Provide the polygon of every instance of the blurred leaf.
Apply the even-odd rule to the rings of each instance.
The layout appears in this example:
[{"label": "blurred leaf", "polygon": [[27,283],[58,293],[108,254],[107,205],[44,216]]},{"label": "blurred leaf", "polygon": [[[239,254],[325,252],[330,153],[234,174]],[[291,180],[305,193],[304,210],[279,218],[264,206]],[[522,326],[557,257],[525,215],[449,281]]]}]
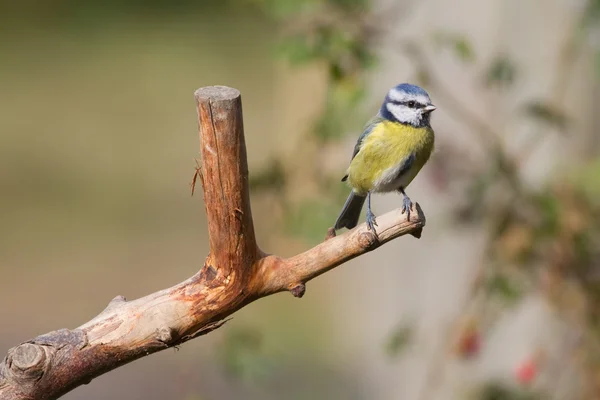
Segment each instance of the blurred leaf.
[{"label": "blurred leaf", "polygon": [[581,192],[587,196],[587,200],[596,206],[600,206],[600,157],[598,157],[593,160],[580,167],[572,174],[568,177],[570,182],[574,183]]},{"label": "blurred leaf", "polygon": [[249,185],[252,190],[280,190],[284,188],[286,184],[286,173],[282,161],[276,157],[270,160],[267,166],[263,168],[257,173],[250,173],[249,180]]},{"label": "blurred leaf", "polygon": [[440,48],[450,48],[453,52],[461,61],[471,63],[475,61],[475,54],[471,45],[466,36],[454,33],[443,32],[439,32],[434,35],[434,43]]},{"label": "blurred leaf", "polygon": [[363,69],[369,69],[374,67],[377,65],[378,59],[372,50],[368,43],[362,43],[356,46],[353,50],[354,54],[356,58],[359,62],[359,66]]},{"label": "blurred leaf", "polygon": [[249,328],[242,328],[238,327],[227,330],[223,341],[217,349],[217,355],[222,365],[225,369],[227,373],[234,377],[245,379],[253,379],[267,375],[271,368],[268,358],[261,354],[262,336],[259,331]]},{"label": "blurred leaf", "polygon": [[412,327],[404,325],[398,328],[390,334],[385,347],[387,354],[392,357],[397,357],[401,352],[405,350],[410,343],[412,338]]},{"label": "blurred leaf", "polygon": [[259,7],[264,12],[274,18],[281,19],[297,16],[300,14],[309,12],[315,10],[321,1],[317,0],[246,0],[247,2]]},{"label": "blurred leaf", "polygon": [[327,233],[327,229],[333,226],[342,205],[334,205],[325,200],[315,199],[311,199],[303,202],[297,207],[286,215],[285,221],[286,231],[294,235],[305,238],[314,242],[318,242],[323,240]]},{"label": "blurred leaf", "polygon": [[510,264],[518,264],[523,265],[530,259],[531,253],[535,246],[535,226],[529,223],[520,223],[519,221],[507,220],[503,227],[498,227],[502,229],[496,238],[496,246],[498,254],[498,258]]},{"label": "blurred leaf", "polygon": [[328,96],[325,109],[322,115],[316,122],[313,132],[314,136],[321,141],[325,141],[342,137],[351,129],[358,136],[364,119],[360,112],[356,111],[365,95],[365,91],[361,83],[351,80],[347,80],[336,84],[332,84],[328,92]]},{"label": "blurred leaf", "polygon": [[[317,119],[311,131],[320,142],[341,137],[346,133],[348,127],[355,126],[355,118],[360,117],[356,111],[357,107],[364,98],[364,72],[376,64],[377,58],[369,42],[370,34],[363,22],[369,3],[365,0],[325,0],[317,3],[321,11],[327,11],[331,18],[325,18],[318,12],[308,18],[296,33],[284,39],[278,49],[279,54],[291,62],[296,64],[319,61],[324,64],[328,74],[329,84],[325,109]],[[272,3],[267,0],[262,0],[264,7]]]},{"label": "blurred leaf", "polygon": [[587,3],[587,8],[584,13],[583,22],[586,25],[590,25],[598,23],[600,19],[600,0],[588,0]]},{"label": "blurred leaf", "polygon": [[552,190],[548,189],[544,191],[531,198],[540,216],[537,229],[539,235],[543,237],[555,236],[559,231],[560,212],[562,207],[560,201]]},{"label": "blurred leaf", "polygon": [[350,33],[343,26],[327,25],[320,25],[315,28],[284,38],[279,45],[277,53],[293,64],[300,64],[318,60],[326,63],[332,83],[353,79],[375,64],[376,58],[365,39],[360,36],[361,32]]},{"label": "blurred leaf", "polygon": [[487,171],[471,178],[468,182],[463,196],[453,210],[453,215],[456,221],[462,223],[466,224],[478,221],[483,218],[486,210],[485,197],[486,193],[496,180],[497,170],[490,166]]},{"label": "blurred leaf", "polygon": [[292,64],[303,64],[315,60],[318,56],[315,51],[309,43],[305,35],[295,35],[283,39],[279,44],[277,50],[278,55],[288,60]]},{"label": "blurred leaf", "polygon": [[477,400],[539,400],[545,399],[549,398],[525,389],[515,388],[500,382],[491,382],[486,384],[480,389],[478,394],[476,397]]},{"label": "blurred leaf", "polygon": [[563,112],[548,104],[541,102],[533,102],[528,104],[524,106],[524,111],[531,117],[545,123],[552,125],[561,130],[564,131],[567,126],[568,118]]},{"label": "blurred leaf", "polygon": [[516,67],[510,59],[505,56],[500,56],[492,61],[485,75],[485,82],[487,86],[510,86],[515,80],[517,73]]},{"label": "blurred leaf", "polygon": [[[332,9],[349,13],[354,13],[366,10],[369,5],[368,0],[246,0],[248,2],[258,6],[265,12],[277,18],[287,18],[296,17],[300,14],[311,12],[316,13],[321,13],[329,11]],[[233,0],[232,5],[237,3]]]},{"label": "blurred leaf", "polygon": [[364,11],[369,4],[369,0],[327,0],[326,3],[332,4],[345,9],[348,11]]},{"label": "blurred leaf", "polygon": [[469,43],[463,37],[455,42],[454,47],[455,53],[464,61],[474,61],[475,57],[472,49]]},{"label": "blurred leaf", "polygon": [[523,293],[523,289],[517,285],[516,281],[503,274],[495,272],[487,281],[486,285],[490,293],[500,296],[501,298],[509,303],[514,303],[522,297]]}]

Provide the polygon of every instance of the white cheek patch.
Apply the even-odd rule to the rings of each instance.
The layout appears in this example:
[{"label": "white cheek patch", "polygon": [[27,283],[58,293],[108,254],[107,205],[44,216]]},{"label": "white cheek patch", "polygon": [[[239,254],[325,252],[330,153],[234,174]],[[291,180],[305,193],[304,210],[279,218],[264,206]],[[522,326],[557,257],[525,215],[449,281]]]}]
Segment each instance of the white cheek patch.
[{"label": "white cheek patch", "polygon": [[405,106],[389,103],[387,103],[386,106],[387,110],[400,122],[405,123],[409,123],[414,125],[418,125],[420,123],[421,117],[418,110],[409,108]]}]

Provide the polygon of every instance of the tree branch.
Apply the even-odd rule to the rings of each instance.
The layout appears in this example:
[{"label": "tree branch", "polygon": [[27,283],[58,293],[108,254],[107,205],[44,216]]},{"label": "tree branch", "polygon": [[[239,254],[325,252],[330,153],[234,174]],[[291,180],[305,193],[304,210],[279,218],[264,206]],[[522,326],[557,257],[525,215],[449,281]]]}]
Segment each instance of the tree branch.
[{"label": "tree branch", "polygon": [[211,249],[202,269],[183,283],[129,302],[122,296],[115,297],[99,315],[74,330],[64,329],[44,334],[10,349],[0,365],[0,398],[10,400],[21,399],[55,399],[100,375],[149,354],[178,345],[220,327],[228,316],[251,302],[268,295],[287,290],[299,298],[304,294],[306,282],[353,258],[370,251],[395,238],[407,234],[419,237],[426,220],[418,204],[410,222],[398,209],[378,217],[378,234],[368,231],[364,224],[339,236],[331,235],[326,241],[303,253],[286,259],[263,253],[256,245],[248,191],[248,173],[243,128],[241,98],[237,90],[225,87],[207,87],[196,91],[202,160],[201,172]]}]

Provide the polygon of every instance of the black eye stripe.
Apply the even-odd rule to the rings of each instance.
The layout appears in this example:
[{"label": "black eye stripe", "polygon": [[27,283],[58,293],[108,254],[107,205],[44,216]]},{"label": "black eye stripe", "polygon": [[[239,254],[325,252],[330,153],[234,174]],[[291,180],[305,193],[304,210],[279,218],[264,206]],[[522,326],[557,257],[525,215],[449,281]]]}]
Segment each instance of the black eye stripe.
[{"label": "black eye stripe", "polygon": [[410,108],[423,108],[426,106],[425,105],[412,100],[408,101],[393,101],[392,99],[391,103],[397,105],[403,105]]}]

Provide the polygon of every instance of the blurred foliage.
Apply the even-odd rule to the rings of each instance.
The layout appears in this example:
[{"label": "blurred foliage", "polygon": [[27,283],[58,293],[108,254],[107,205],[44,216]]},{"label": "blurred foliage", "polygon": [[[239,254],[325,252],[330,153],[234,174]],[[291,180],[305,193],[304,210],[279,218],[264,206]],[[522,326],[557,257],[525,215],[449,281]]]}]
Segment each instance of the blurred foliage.
[{"label": "blurred foliage", "polygon": [[597,23],[600,19],[600,0],[591,0],[587,2],[587,9],[585,10],[583,20],[584,26],[592,26]]},{"label": "blurred foliage", "polygon": [[[587,6],[583,14],[582,23],[582,31],[586,34],[597,37],[600,30],[600,0],[588,0],[586,3]],[[599,75],[600,73],[600,47],[597,40],[593,41],[595,46],[594,49],[596,56],[596,69]]]},{"label": "blurred foliage", "polygon": [[488,86],[493,86],[506,87],[513,84],[517,75],[517,69],[509,57],[502,55],[496,57],[490,64],[485,75],[485,81]]},{"label": "blurred foliage", "polygon": [[[600,164],[597,160],[581,166],[575,174],[557,174],[545,185],[534,187],[523,182],[522,169],[528,158],[546,137],[547,133],[537,135],[516,152],[509,151],[504,142],[506,134],[471,112],[470,107],[454,94],[432,68],[427,51],[450,51],[461,63],[478,64],[475,48],[468,37],[458,32],[436,32],[429,43],[415,43],[407,39],[395,47],[415,65],[415,75],[438,99],[439,105],[466,125],[474,143],[478,143],[484,151],[484,163],[474,168],[463,168],[462,157],[437,157],[433,169],[442,171],[441,176],[452,177],[453,185],[463,189],[454,193],[453,215],[459,224],[486,226],[487,236],[480,276],[475,281],[470,297],[480,303],[481,320],[490,322],[503,307],[515,305],[530,291],[540,289],[567,315],[583,315],[589,327],[600,326],[600,216]],[[294,64],[316,63],[325,67],[329,86],[324,110],[306,139],[322,143],[339,140],[348,130],[357,135],[356,111],[365,97],[365,76],[376,62],[377,45],[385,32],[373,23],[382,17],[374,14],[366,1],[293,1],[255,0],[284,26],[279,54]],[[338,176],[328,177],[317,167],[310,171],[319,185],[319,199],[307,199],[296,207],[289,208],[286,226],[294,233],[319,241],[333,221],[339,207]],[[525,116],[540,132],[568,132],[572,127],[562,105],[553,98],[530,101],[519,105],[511,117]],[[482,93],[499,89],[507,93],[524,73],[508,52],[498,52],[487,64],[480,66],[484,76],[478,83]],[[573,32],[573,39],[566,41],[557,79],[561,82],[567,79],[571,64],[586,34],[600,30],[600,0],[591,0],[581,15],[583,31]],[[480,399],[529,399],[544,398],[527,391],[513,389],[501,383],[491,383],[478,395]],[[391,333],[385,349],[391,355],[398,355],[410,342],[410,328],[403,326]],[[572,304],[561,289],[564,285],[577,287],[584,300],[583,310],[574,311],[563,305]],[[481,337],[479,325],[476,330],[468,330],[465,354],[476,355]],[[446,152],[461,155],[460,150],[447,143]],[[597,344],[600,338],[593,335],[590,340]]]},{"label": "blurred foliage", "polygon": [[336,214],[339,211],[336,206],[327,199],[311,199],[301,202],[299,205],[289,212],[285,221],[285,228],[287,232],[300,237],[313,238],[316,240],[323,240],[326,233],[323,229],[324,225],[331,225],[331,216]]},{"label": "blurred foliage", "polygon": [[486,289],[490,295],[499,296],[502,300],[511,304],[515,304],[519,300],[520,300],[525,291],[521,288],[522,282],[509,275],[501,273],[493,273],[486,282]]},{"label": "blurred foliage", "polygon": [[503,382],[489,382],[481,388],[473,398],[475,400],[538,400],[547,399],[548,397],[530,390],[512,387]]},{"label": "blurred foliage", "polygon": [[312,62],[317,62],[325,67],[329,81],[325,110],[317,121],[315,128],[309,131],[319,140],[325,140],[342,136],[347,128],[353,127],[356,122],[351,116],[365,94],[364,72],[375,64],[376,59],[370,42],[373,35],[373,30],[366,21],[365,17],[370,3],[364,0],[332,0],[320,1],[310,0],[290,1],[254,0],[284,27],[284,34],[278,48],[278,54],[289,62],[296,65]]},{"label": "blurred foliage", "polygon": [[365,94],[364,89],[349,81],[336,84],[328,91],[326,105],[325,109],[321,117],[317,119],[314,130],[310,130],[320,142],[339,138],[345,136],[347,127],[349,124],[349,120],[355,120],[352,118],[347,118],[360,104]]},{"label": "blurred foliage", "polygon": [[395,329],[389,336],[385,348],[387,354],[391,357],[396,357],[400,355],[411,343],[413,333],[412,326],[408,325],[403,325]]},{"label": "blurred foliage", "polygon": [[217,356],[226,373],[232,377],[247,380],[253,380],[268,377],[271,373],[273,368],[272,359],[261,352],[262,340],[262,334],[257,330],[245,327],[234,327],[225,331],[225,335],[222,342],[217,349]]},{"label": "blurred foliage", "polygon": [[[303,147],[321,146],[325,143],[342,139],[349,131],[357,136],[366,118],[358,111],[366,95],[366,72],[376,65],[375,47],[372,42],[377,36],[369,14],[371,3],[365,0],[246,0],[260,9],[281,27],[282,35],[275,54],[293,65],[301,66],[310,63],[321,66],[327,78],[328,83],[323,111],[315,120],[303,139]],[[302,199],[299,204],[287,204],[291,201],[286,197],[287,187],[294,182],[293,175],[287,178],[282,173],[282,163],[272,163],[250,181],[254,189],[273,190],[279,194],[285,210],[284,225],[287,232],[306,238],[313,242],[320,241],[333,223],[341,203],[348,192],[347,187],[339,182],[344,171],[339,171],[333,176],[327,176],[317,163],[304,161],[296,170],[304,176],[311,176],[316,183],[319,197]]]},{"label": "blurred foliage", "polygon": [[285,172],[284,166],[281,160],[277,158],[272,158],[267,164],[267,165],[257,172],[250,172],[249,181],[250,188],[253,190],[269,190],[279,191],[283,189],[287,182],[287,176]]},{"label": "blurred foliage", "polygon": [[165,17],[170,15],[177,16],[195,11],[210,12],[224,11],[232,9],[231,5],[235,4],[235,0],[205,0],[201,1],[185,0],[109,0],[105,1],[87,0],[57,0],[50,3],[45,0],[30,0],[21,2],[0,1],[0,32],[4,29],[13,30],[15,25],[22,25],[24,19],[36,18],[40,28],[46,25],[54,25],[58,22],[62,22],[65,29],[69,29],[74,27],[83,28],[105,23],[107,19],[112,19],[117,16],[139,15],[143,17],[156,16]]},{"label": "blurred foliage", "polygon": [[524,112],[528,114],[531,117],[547,124],[555,127],[562,131],[566,131],[568,120],[565,114],[551,105],[541,102],[533,102],[524,106]]},{"label": "blurred foliage", "polygon": [[[600,224],[600,189],[598,155],[590,161],[582,160],[571,165],[569,171],[559,170],[542,186],[532,186],[525,183],[522,175],[523,165],[548,134],[534,135],[532,142],[511,153],[502,143],[503,132],[497,132],[473,115],[462,111],[460,99],[447,97],[454,104],[453,108],[473,132],[473,137],[485,150],[487,166],[480,169],[461,170],[453,167],[452,160],[445,159],[445,165],[437,167],[455,171],[454,178],[466,189],[456,202],[455,215],[457,222],[468,225],[485,223],[488,236],[481,265],[482,279],[476,281],[471,294],[472,302],[477,303],[480,317],[489,324],[494,324],[502,308],[516,304],[526,294],[536,291],[544,293],[563,315],[565,319],[584,327],[583,338],[587,361],[600,357],[600,333],[595,327],[599,326],[600,316]],[[527,102],[515,110],[538,126],[540,132],[556,131],[568,133],[572,126],[560,103],[553,99]],[[516,81],[518,67],[507,54],[501,54],[489,65],[482,91],[495,87],[510,88]],[[484,388],[477,399],[529,399],[546,397],[526,391],[513,389],[502,383],[492,383]],[[574,39],[568,40],[561,54],[568,54],[560,60],[557,88],[564,87],[561,83],[569,77],[571,63],[580,45],[580,39],[574,31]],[[590,24],[590,15],[582,14],[583,20]],[[598,7],[599,2],[595,1],[589,6]],[[583,362],[581,366],[585,369],[588,362]],[[586,387],[594,387],[590,380]],[[439,87],[441,82],[433,80]]]},{"label": "blurred foliage", "polygon": [[[452,184],[462,190],[454,192],[452,214],[458,224],[484,226],[487,236],[480,271],[470,294],[471,301],[478,303],[479,314],[472,319],[478,323],[461,327],[456,354],[464,359],[477,356],[488,325],[493,323],[503,308],[513,306],[531,291],[541,291],[570,321],[574,318],[587,329],[583,346],[587,349],[586,361],[600,359],[600,163],[597,158],[556,174],[541,186],[527,185],[523,178],[523,166],[549,132],[569,133],[573,127],[560,99],[560,90],[556,95],[519,104],[509,118],[525,117],[540,133],[516,152],[508,150],[504,140],[508,135],[472,112],[467,104],[452,91],[431,67],[430,52],[448,51],[464,64],[482,64],[469,37],[459,32],[444,31],[434,33],[428,42],[403,41],[395,48],[414,64],[417,82],[423,85],[438,99],[439,105],[468,128],[473,143],[479,144],[484,153],[483,162],[476,167],[464,168],[460,150],[447,143],[444,151],[456,157],[437,157],[433,169],[443,171],[442,176],[452,177]],[[308,0],[298,1],[252,0],[281,26],[282,38],[276,53],[294,65],[316,64],[322,67],[329,83],[323,110],[303,140],[321,149],[324,144],[341,140],[348,132],[357,137],[359,128],[366,119],[358,111],[366,96],[366,76],[377,62],[378,45],[386,32],[381,29],[382,15],[374,15],[369,2],[360,0]],[[308,163],[303,159],[302,172],[311,175],[318,186],[319,198],[309,197],[286,209],[285,227],[288,231],[315,241],[321,240],[333,222],[348,190],[338,182],[342,171],[330,177],[316,163]],[[484,73],[476,82],[482,95],[501,89],[507,94],[528,72],[516,63],[509,52],[499,52],[478,69]],[[557,88],[565,87],[571,64],[586,35],[597,34],[600,29],[600,0],[591,0],[581,16],[583,30],[573,33],[560,53],[564,55],[558,66]],[[476,399],[533,400],[548,397],[521,387],[516,388],[504,382],[491,382],[479,389]],[[273,188],[283,195],[292,179],[286,177],[282,162],[273,161],[265,172],[253,178],[252,187],[266,189]],[[412,327],[403,325],[393,331],[384,345],[389,356],[398,357],[412,342]],[[575,287],[575,292],[564,290]],[[600,49],[596,50],[600,61]]]},{"label": "blurred foliage", "polygon": [[465,62],[472,63],[476,61],[475,52],[468,39],[464,35],[460,35],[452,32],[436,32],[433,37],[434,47],[439,50],[446,48],[452,50],[456,57]]}]

